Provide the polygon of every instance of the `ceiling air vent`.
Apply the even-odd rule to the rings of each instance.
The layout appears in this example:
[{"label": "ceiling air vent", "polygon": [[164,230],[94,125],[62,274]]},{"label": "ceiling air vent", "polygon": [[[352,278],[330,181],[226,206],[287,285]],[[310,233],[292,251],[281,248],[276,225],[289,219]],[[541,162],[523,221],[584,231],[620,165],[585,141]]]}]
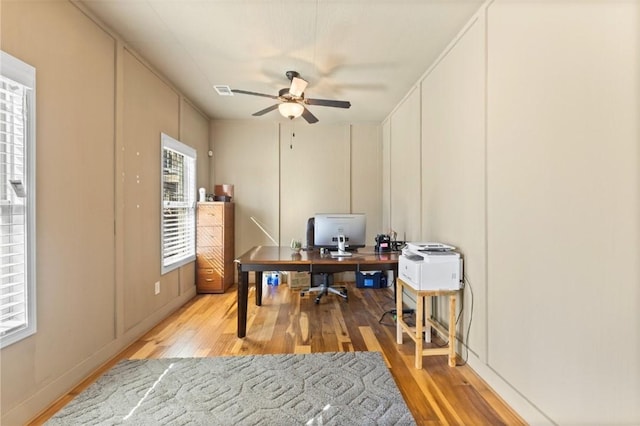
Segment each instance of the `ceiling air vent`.
[{"label": "ceiling air vent", "polygon": [[228,85],[215,85],[213,86],[217,93],[222,96],[233,96],[233,93]]}]

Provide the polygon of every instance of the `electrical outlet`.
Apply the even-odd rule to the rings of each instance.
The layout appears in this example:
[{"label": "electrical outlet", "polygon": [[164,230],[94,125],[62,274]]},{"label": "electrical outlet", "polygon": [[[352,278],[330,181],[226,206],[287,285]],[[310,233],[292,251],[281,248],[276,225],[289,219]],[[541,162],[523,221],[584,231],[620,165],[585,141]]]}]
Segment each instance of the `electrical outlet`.
[{"label": "electrical outlet", "polygon": [[156,282],[155,283],[155,295],[158,295],[160,292],[160,282],[158,281]]}]

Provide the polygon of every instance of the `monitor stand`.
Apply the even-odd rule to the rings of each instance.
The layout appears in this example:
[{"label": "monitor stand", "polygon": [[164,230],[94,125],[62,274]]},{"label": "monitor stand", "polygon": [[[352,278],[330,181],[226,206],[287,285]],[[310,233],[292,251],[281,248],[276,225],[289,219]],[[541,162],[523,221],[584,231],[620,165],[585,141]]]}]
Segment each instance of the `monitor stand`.
[{"label": "monitor stand", "polygon": [[330,251],[331,258],[332,257],[336,258],[343,257],[350,257],[352,256],[352,252],[347,251],[343,251],[337,250],[339,251]]}]

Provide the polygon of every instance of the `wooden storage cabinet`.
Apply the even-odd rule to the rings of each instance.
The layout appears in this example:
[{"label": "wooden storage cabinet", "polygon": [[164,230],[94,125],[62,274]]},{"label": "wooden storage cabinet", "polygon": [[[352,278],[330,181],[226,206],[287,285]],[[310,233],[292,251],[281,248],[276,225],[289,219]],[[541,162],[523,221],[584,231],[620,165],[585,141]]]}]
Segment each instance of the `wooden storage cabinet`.
[{"label": "wooden storage cabinet", "polygon": [[198,293],[222,293],[234,283],[234,204],[230,202],[199,202],[197,206],[196,259],[196,284]]}]

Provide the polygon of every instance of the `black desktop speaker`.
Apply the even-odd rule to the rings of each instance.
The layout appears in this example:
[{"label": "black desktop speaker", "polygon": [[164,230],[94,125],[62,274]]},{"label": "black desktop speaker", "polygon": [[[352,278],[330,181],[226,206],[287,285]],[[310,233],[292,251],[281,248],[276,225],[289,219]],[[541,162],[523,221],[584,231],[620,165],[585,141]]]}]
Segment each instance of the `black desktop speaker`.
[{"label": "black desktop speaker", "polygon": [[391,251],[391,239],[389,235],[382,234],[378,234],[375,239],[376,242],[375,249],[376,252],[387,252]]}]

